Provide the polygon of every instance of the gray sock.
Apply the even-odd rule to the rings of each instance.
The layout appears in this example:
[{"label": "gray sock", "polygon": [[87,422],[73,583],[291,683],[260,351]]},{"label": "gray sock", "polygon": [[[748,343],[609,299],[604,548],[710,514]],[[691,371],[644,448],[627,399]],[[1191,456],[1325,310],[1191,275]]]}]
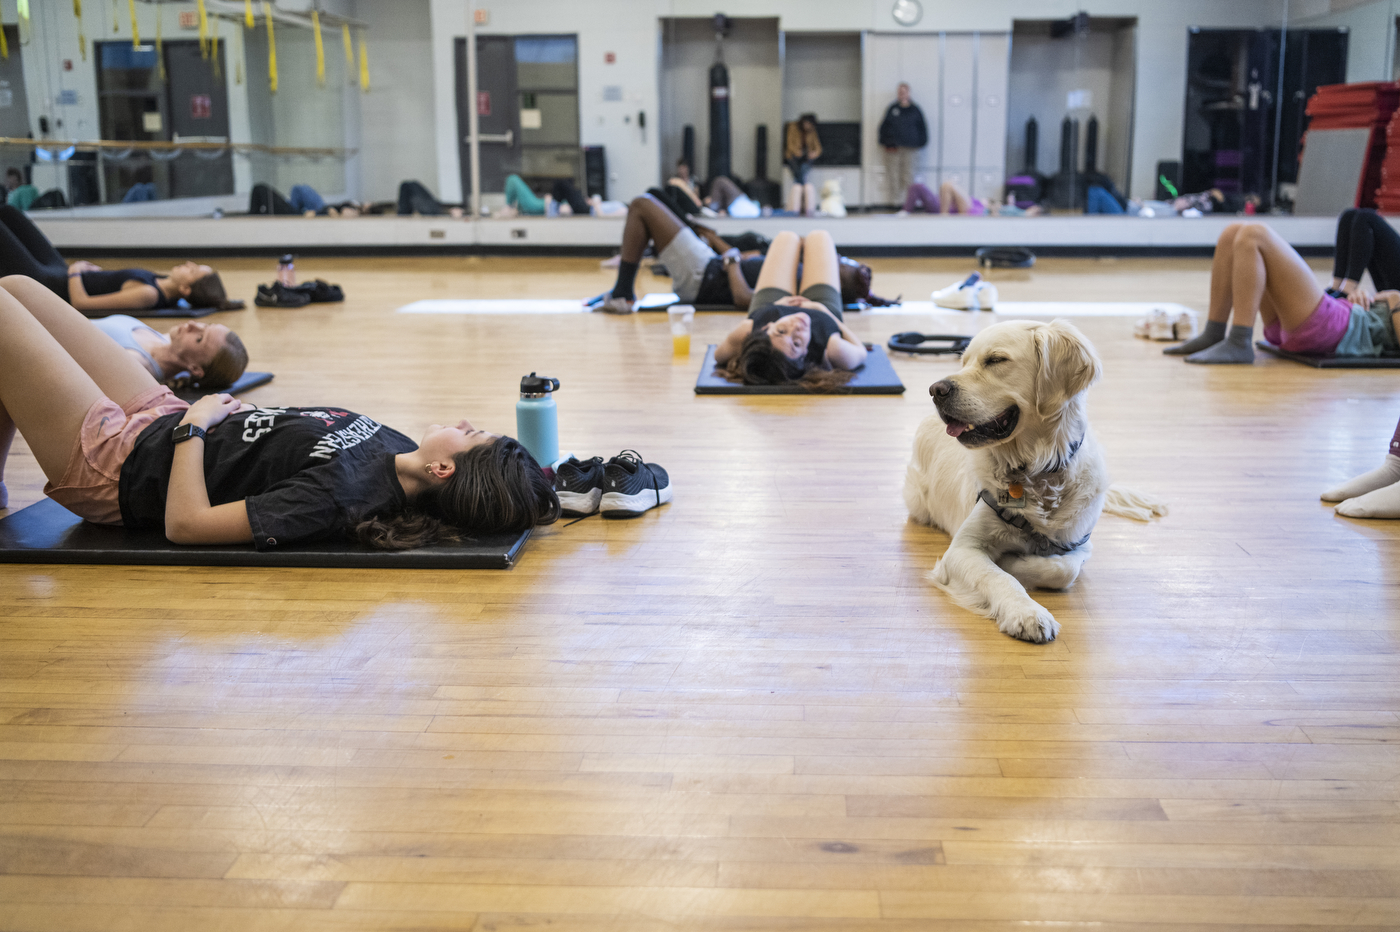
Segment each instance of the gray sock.
[{"label": "gray sock", "polygon": [[1252,345],[1253,333],[1253,326],[1232,326],[1226,339],[1206,349],[1188,356],[1185,361],[1189,363],[1206,364],[1251,364],[1256,356]]},{"label": "gray sock", "polygon": [[1169,355],[1188,355],[1215,345],[1226,337],[1226,322],[1208,321],[1200,334],[1186,342],[1164,349],[1163,353]]}]

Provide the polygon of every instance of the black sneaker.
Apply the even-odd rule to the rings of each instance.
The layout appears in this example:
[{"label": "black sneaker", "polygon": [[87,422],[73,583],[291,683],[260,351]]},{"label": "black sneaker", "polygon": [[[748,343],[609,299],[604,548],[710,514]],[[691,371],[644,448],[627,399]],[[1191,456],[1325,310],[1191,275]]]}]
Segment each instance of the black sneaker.
[{"label": "black sneaker", "polygon": [[603,494],[604,468],[602,458],[597,456],[581,462],[572,456],[555,471],[555,488],[564,514],[588,516],[596,512]]},{"label": "black sneaker", "polygon": [[601,512],[604,517],[632,517],[672,500],[672,491],[668,475],[662,467],[644,462],[637,452],[628,450],[609,460],[604,469],[603,492],[601,499]]}]

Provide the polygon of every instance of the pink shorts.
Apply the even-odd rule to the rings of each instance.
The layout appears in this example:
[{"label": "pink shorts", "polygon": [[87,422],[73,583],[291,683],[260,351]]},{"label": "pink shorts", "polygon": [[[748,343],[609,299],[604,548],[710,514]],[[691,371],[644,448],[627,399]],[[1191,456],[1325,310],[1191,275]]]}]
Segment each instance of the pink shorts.
[{"label": "pink shorts", "polygon": [[1324,294],[1316,308],[1296,331],[1283,331],[1278,320],[1264,328],[1264,336],[1272,344],[1290,352],[1313,355],[1325,355],[1333,352],[1346,332],[1350,321],[1351,305],[1347,301]]},{"label": "pink shorts", "polygon": [[49,482],[44,487],[45,494],[85,520],[100,524],[118,525],[122,523],[118,488],[121,468],[140,434],[157,418],[186,410],[190,406],[175,396],[168,386],[158,385],[135,397],[124,408],[105,397],[95,402],[86,414],[62,478],[57,483]]}]

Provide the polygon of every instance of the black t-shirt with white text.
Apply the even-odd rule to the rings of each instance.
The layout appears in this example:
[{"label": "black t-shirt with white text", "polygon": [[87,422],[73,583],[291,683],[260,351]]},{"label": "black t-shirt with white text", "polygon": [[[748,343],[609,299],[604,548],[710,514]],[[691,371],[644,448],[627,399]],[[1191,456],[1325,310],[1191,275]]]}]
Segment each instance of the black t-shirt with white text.
[{"label": "black t-shirt with white text", "polygon": [[[364,416],[338,408],[268,407],[235,414],[211,429],[204,440],[204,467],[210,506],[245,500],[255,547],[262,551],[295,542],[316,540],[341,535],[365,517],[402,512],[407,500],[395,474],[394,455],[414,451],[418,446],[404,435]],[[171,433],[184,415],[176,413],[157,419],[143,431],[123,465],[119,483],[119,499],[124,525],[129,528],[164,527],[166,498],[174,451]]]}]

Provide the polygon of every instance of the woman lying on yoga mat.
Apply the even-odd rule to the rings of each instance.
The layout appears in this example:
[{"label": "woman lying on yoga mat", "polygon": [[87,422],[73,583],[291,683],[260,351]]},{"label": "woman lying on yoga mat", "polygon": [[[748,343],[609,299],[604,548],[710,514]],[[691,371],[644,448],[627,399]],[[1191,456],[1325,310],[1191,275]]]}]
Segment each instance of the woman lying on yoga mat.
[{"label": "woman lying on yoga mat", "polygon": [[1190,363],[1253,363],[1253,330],[1256,313],[1264,316],[1264,336],[1275,345],[1292,352],[1314,355],[1376,356],[1387,350],[1400,349],[1396,336],[1400,291],[1387,291],[1375,296],[1376,302],[1364,308],[1325,293],[1308,264],[1284,239],[1263,223],[1231,223],[1218,238],[1213,261],[1208,322],[1200,335],[1185,343],[1163,350],[1168,355],[1185,355]]},{"label": "woman lying on yoga mat", "polygon": [[128,315],[111,315],[94,321],[95,326],[128,352],[159,382],[176,387],[191,383],[206,391],[217,391],[227,388],[240,378],[248,365],[247,351],[238,335],[225,325],[186,320],[164,335]]},{"label": "woman lying on yoga mat", "polygon": [[165,276],[141,269],[104,270],[91,263],[81,261],[69,264],[23,212],[7,205],[0,207],[0,275],[23,275],[37,280],[88,317],[99,317],[119,311],[170,308],[183,298],[193,307],[211,307],[226,311],[243,307],[242,302],[228,300],[219,274],[208,266],[189,262],[176,266]]},{"label": "woman lying on yoga mat", "polygon": [[[635,278],[648,244],[652,244],[672,280],[672,289],[681,303],[748,309],[765,258],[757,252],[742,252],[729,244],[712,229],[681,218],[658,197],[648,194],[637,197],[630,203],[620,251],[617,277],[612,291],[586,303],[606,313],[629,314],[635,311]],[[839,258],[841,302],[864,300],[875,306],[892,303],[870,293],[871,268],[849,259]]]},{"label": "woman lying on yoga mat", "polygon": [[261,551],[293,543],[348,535],[373,548],[399,550],[453,539],[470,532],[515,532],[557,520],[561,505],[539,466],[519,442],[475,429],[465,420],[451,427],[432,426],[420,444],[368,418],[339,408],[251,408],[226,395],[207,395],[192,406],[183,402],[76,311],[33,280],[13,275],[0,280],[0,472],[18,426],[48,479],[44,493],[84,519],[103,524],[161,528],[177,544],[252,544]]},{"label": "woman lying on yoga mat", "polygon": [[[752,385],[802,384],[812,389],[835,388],[849,380],[851,371],[864,363],[868,350],[844,323],[840,293],[839,262],[830,233],[816,230],[803,239],[786,230],[774,238],[760,272],[747,319],[734,328],[716,348],[715,359],[729,379]],[[798,293],[798,262],[802,262],[801,289]]]}]

